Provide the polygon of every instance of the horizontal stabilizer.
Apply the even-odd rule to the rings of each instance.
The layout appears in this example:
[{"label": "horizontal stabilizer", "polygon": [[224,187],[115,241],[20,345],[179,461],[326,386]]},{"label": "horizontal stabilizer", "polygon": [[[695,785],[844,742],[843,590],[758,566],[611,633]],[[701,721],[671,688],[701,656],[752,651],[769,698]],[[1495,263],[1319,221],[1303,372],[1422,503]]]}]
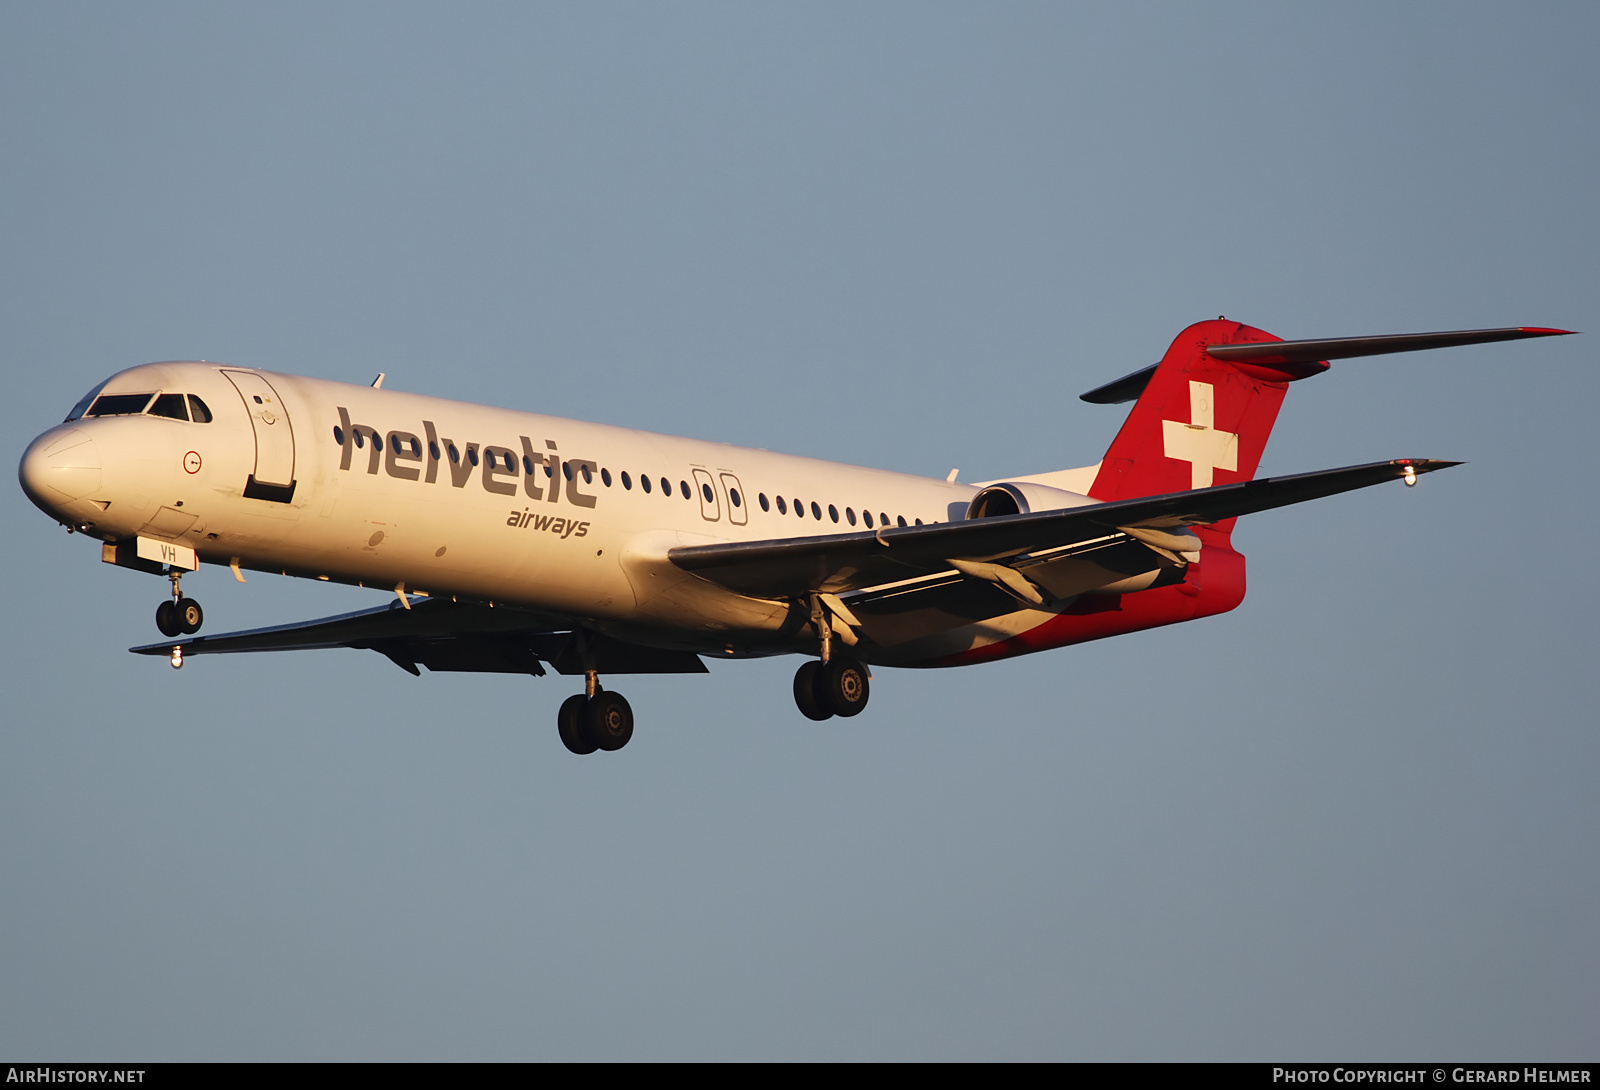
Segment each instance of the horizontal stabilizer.
[{"label": "horizontal stabilizer", "polygon": [[1119,404],[1136,400],[1146,387],[1157,369],[1158,364],[1152,364],[1080,395],[1080,400],[1094,404]]},{"label": "horizontal stabilizer", "polygon": [[1570,334],[1574,331],[1534,327],[1510,327],[1493,329],[1309,340],[1212,345],[1206,348],[1207,355],[1232,362],[1271,364],[1303,363],[1522,339]]},{"label": "horizontal stabilizer", "polygon": [[[1293,341],[1276,341],[1210,345],[1204,351],[1211,357],[1231,362],[1268,365],[1316,363],[1323,361],[1503,341],[1570,334],[1574,331],[1540,327],[1508,327],[1492,329]],[[1080,400],[1095,404],[1117,404],[1135,400],[1149,383],[1158,365],[1150,365],[1082,394]]]}]

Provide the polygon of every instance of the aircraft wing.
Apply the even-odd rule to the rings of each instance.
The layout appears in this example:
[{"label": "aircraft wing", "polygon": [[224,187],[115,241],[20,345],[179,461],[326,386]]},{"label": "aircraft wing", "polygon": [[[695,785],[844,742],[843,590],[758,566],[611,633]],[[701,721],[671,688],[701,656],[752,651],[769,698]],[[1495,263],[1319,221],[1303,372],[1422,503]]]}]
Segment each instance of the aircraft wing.
[{"label": "aircraft wing", "polygon": [[607,673],[668,673],[707,672],[703,661],[694,653],[645,647],[601,635],[564,630],[557,619],[516,609],[423,598],[404,610],[397,600],[391,605],[297,623],[132,647],[132,653],[167,656],[180,647],[183,656],[270,651],[305,650],[343,647],[376,651],[414,675],[420,675],[419,663],[431,671],[545,673],[542,663],[549,663],[561,674],[583,674],[590,665]]},{"label": "aircraft wing", "polygon": [[985,563],[1092,542],[1133,529],[1164,529],[1204,524],[1315,499],[1460,464],[1452,461],[1403,459],[1058,510],[828,536],[679,547],[667,552],[673,565],[736,592],[766,598],[852,591],[953,570],[953,561]]}]

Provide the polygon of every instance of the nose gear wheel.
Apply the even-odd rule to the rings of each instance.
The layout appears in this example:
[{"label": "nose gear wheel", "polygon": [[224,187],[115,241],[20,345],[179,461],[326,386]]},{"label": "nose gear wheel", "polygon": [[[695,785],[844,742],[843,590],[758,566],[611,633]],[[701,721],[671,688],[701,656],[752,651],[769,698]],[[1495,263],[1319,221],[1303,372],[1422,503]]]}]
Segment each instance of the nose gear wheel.
[{"label": "nose gear wheel", "polygon": [[191,635],[197,633],[203,625],[204,613],[197,601],[183,596],[180,588],[181,572],[173,569],[169,576],[172,586],[172,599],[159,604],[156,611],[156,625],[162,634],[170,638],[185,634]]}]

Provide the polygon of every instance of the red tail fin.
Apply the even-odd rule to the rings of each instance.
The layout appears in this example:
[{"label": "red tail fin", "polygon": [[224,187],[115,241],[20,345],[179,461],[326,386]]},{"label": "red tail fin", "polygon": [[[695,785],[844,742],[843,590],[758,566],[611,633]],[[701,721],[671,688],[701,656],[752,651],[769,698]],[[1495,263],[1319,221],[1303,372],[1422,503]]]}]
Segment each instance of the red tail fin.
[{"label": "red tail fin", "polygon": [[1208,345],[1282,341],[1267,332],[1222,319],[1196,323],[1179,334],[1157,367],[1104,458],[1089,495],[1107,501],[1175,492],[1253,479],[1289,381],[1326,370],[1326,362],[1264,363],[1223,361],[1205,353]]}]

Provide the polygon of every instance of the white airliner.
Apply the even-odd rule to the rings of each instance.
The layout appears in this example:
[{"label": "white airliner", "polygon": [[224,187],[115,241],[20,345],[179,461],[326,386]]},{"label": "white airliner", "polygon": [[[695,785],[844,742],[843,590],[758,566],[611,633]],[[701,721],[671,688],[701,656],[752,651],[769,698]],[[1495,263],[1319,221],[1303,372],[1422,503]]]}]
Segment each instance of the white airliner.
[{"label": "white airliner", "polygon": [[[632,710],[600,675],[706,671],[702,658],[806,654],[793,682],[796,705],[810,719],[857,715],[868,701],[868,665],[938,667],[983,662],[1217,614],[1237,607],[1245,592],[1245,559],[1229,544],[1235,517],[1459,464],[1409,458],[1257,481],[1254,474],[1288,383],[1326,370],[1330,359],[1568,333],[1532,327],[1294,342],[1221,318],[1184,329],[1161,361],[1082,396],[1093,403],[1137,401],[1101,463],[977,484],[926,478],[384,390],[251,369],[204,362],[155,363],[123,370],[99,385],[25,451],[18,474],[30,500],[69,529],[101,540],[103,561],[169,577],[172,597],[156,610],[164,641],[131,649],[181,663],[195,654],[344,647],[377,650],[403,669],[582,674],[586,690],[560,705],[559,736],[574,753],[621,749],[633,734]],[[297,624],[196,638],[203,612],[179,582],[202,562],[244,569],[385,589],[396,597],[388,606]]]}]

